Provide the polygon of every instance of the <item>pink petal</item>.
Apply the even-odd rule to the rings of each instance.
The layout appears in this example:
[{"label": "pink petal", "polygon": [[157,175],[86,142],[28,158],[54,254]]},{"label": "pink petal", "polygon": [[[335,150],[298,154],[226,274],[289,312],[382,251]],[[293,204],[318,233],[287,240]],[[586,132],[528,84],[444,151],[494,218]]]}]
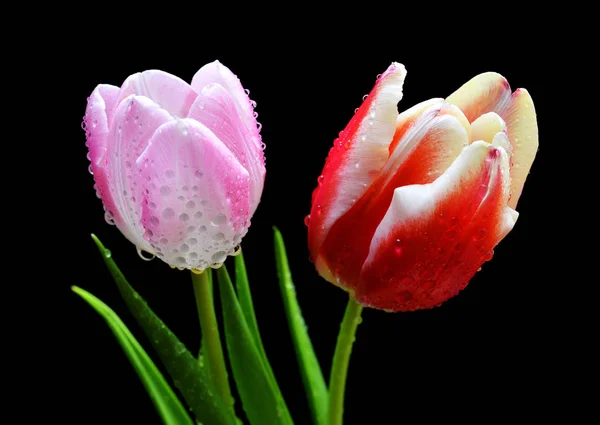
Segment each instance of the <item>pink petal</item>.
[{"label": "pink petal", "polygon": [[476,120],[479,116],[489,112],[502,110],[510,100],[511,96],[511,91],[507,80],[499,74],[491,72],[487,72],[476,76],[463,85],[446,99],[448,102],[457,106],[461,109],[470,122]]},{"label": "pink petal", "polygon": [[138,73],[129,76],[122,86],[118,98],[119,102],[131,95],[136,95],[148,97],[162,108],[169,112],[172,116],[181,118],[186,117],[190,108],[197,96],[195,91],[191,88],[189,84],[177,77],[166,72],[158,70],[150,70]]},{"label": "pink petal", "polygon": [[120,88],[109,85],[98,85],[88,99],[86,113],[84,119],[88,147],[90,155],[90,160],[93,166],[99,164],[101,159],[104,155],[106,150],[107,137],[109,129],[108,117],[112,112]]},{"label": "pink petal", "polygon": [[151,251],[173,266],[188,268],[204,269],[212,264],[222,263],[240,241],[250,224],[249,191],[249,174],[228,149],[209,129],[195,120],[187,118],[170,122],[160,127],[137,162],[146,191],[142,217],[143,226],[146,230],[145,237],[152,247]]},{"label": "pink petal", "polygon": [[[212,83],[205,86],[192,106],[188,116],[202,123],[216,135],[231,152],[243,167],[248,171],[250,179],[250,191],[251,213],[254,212],[260,200],[264,184],[265,172],[264,157],[260,138],[257,131],[251,131],[245,124],[242,118],[237,112],[235,100],[225,88],[217,83]],[[255,122],[250,128],[256,130]]]},{"label": "pink petal", "polygon": [[516,212],[506,206],[509,194],[509,162],[507,152],[484,142],[478,141],[465,148],[448,170],[432,183],[425,185],[410,185],[396,189],[391,205],[375,234],[358,284],[355,289],[355,296],[362,304],[392,311],[406,311],[436,306],[455,295],[464,288],[483,262],[488,261],[493,254],[493,249],[513,226],[517,216]]},{"label": "pink petal", "polygon": [[260,144],[260,138],[258,131],[253,105],[237,76],[230,71],[227,67],[218,61],[215,61],[204,66],[194,75],[191,85],[197,94],[201,94],[204,88],[209,85],[215,83],[220,85],[230,94],[234,101],[238,113],[239,119],[243,121],[252,138]]},{"label": "pink petal", "polygon": [[107,143],[109,131],[109,125],[108,118],[111,114],[114,107],[119,88],[108,85],[98,85],[88,99],[84,121],[87,141],[86,144],[89,150],[88,157],[91,162],[90,169],[94,176],[96,192],[98,197],[102,200],[108,218],[116,217],[119,219],[120,215],[115,206],[114,200],[109,188],[108,180],[105,167],[106,157]]},{"label": "pink petal", "polygon": [[170,114],[147,97],[132,95],[120,102],[115,111],[110,130],[109,143],[107,148],[106,167],[110,191],[114,200],[116,213],[114,217],[115,224],[128,239],[138,247],[150,252],[150,246],[143,238],[144,231],[141,222],[143,200],[145,196],[142,179],[135,167],[136,161],[145,148],[156,130],[163,124],[173,119]]},{"label": "pink petal", "polygon": [[314,192],[309,227],[309,247],[312,256],[316,258],[329,231],[334,223],[349,210],[375,180],[388,157],[388,149],[394,135],[398,113],[397,104],[402,97],[402,88],[406,72],[404,66],[394,62],[377,81],[370,94],[335,141],[327,159],[319,185]]}]

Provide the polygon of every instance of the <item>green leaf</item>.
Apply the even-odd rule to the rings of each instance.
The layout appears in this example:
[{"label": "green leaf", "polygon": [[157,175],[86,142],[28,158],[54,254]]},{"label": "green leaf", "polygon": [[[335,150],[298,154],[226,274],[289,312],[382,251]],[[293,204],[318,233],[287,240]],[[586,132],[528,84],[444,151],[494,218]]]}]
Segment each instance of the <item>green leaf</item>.
[{"label": "green leaf", "polygon": [[232,406],[227,404],[218,394],[206,368],[201,367],[199,363],[174,334],[155,314],[143,299],[129,284],[112,258],[110,251],[105,248],[96,236],[92,236],[127,306],[144,331],[151,342],[178,389],[195,415],[198,422],[213,425],[236,425],[236,420]]},{"label": "green leaf", "polygon": [[246,322],[256,344],[261,351],[266,359],[261,339],[256,318],[246,270],[245,263],[242,251],[235,258],[235,278],[236,288],[240,306]]},{"label": "green leaf", "polygon": [[217,271],[222,304],[227,347],[234,376],[243,407],[251,424],[256,425],[289,425],[293,423],[287,407],[276,382],[270,378],[268,369],[265,364],[260,351],[255,343],[252,333],[236,296],[232,283],[225,267],[222,267]]},{"label": "green leaf", "polygon": [[296,291],[292,279],[283,238],[279,230],[274,226],[274,239],[276,259],[276,264],[284,306],[298,361],[302,378],[313,418],[314,423],[320,425],[327,425],[328,390],[309,336],[296,295]]},{"label": "green leaf", "polygon": [[114,311],[93,295],[73,285],[72,290],[80,296],[103,317],[120,344],[126,355],[133,366],[152,400],[165,425],[194,425],[185,409],[160,372],[147,354]]},{"label": "green leaf", "polygon": [[272,385],[276,385],[276,380],[265,351],[259,331],[248,279],[243,254],[241,253],[235,257],[235,270],[236,288],[240,307],[253,338],[255,344],[261,355],[265,367],[272,382]]}]

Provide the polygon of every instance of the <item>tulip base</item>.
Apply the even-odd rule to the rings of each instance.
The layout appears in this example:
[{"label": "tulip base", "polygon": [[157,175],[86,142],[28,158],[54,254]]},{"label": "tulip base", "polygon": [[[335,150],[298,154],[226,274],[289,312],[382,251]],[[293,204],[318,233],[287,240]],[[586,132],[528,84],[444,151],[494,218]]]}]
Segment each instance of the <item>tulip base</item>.
[{"label": "tulip base", "polygon": [[361,315],[363,307],[350,296],[341,325],[333,360],[330,378],[329,393],[329,425],[341,425],[343,421],[343,413],[344,397],[347,374],[352,348],[357,328],[362,321]]}]

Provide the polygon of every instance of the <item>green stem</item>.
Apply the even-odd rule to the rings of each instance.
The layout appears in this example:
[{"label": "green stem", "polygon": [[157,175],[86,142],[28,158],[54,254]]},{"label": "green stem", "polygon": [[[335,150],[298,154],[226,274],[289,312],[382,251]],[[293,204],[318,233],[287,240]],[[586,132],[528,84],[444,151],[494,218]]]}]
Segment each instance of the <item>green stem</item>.
[{"label": "green stem", "polygon": [[211,274],[212,270],[210,268],[199,274],[192,272],[192,278],[201,330],[202,334],[203,348],[206,354],[206,360],[211,376],[219,394],[221,395],[228,405],[232,405],[233,401],[229,384],[227,371],[221,343],[218,325],[214,306],[213,289]]},{"label": "green stem", "polygon": [[350,357],[357,327],[362,322],[361,315],[363,307],[350,296],[346,309],[339,333],[330,376],[329,395],[329,425],[341,425],[343,421],[343,414],[344,396],[347,373]]}]

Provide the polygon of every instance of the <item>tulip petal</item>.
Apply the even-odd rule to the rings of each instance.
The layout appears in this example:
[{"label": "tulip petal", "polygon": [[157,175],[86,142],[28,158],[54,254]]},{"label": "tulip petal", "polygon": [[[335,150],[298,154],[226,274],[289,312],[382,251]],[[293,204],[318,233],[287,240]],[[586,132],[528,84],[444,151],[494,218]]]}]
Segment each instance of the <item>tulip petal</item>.
[{"label": "tulip petal", "polygon": [[471,125],[471,141],[482,140],[491,143],[497,133],[502,132],[507,130],[507,127],[505,123],[499,115],[493,112],[489,112],[478,117]]},{"label": "tulip petal", "polygon": [[508,136],[513,149],[511,160],[511,196],[508,203],[511,208],[515,208],[523,188],[526,179],[536,155],[539,146],[538,137],[538,131],[535,108],[532,100],[527,90],[523,89],[517,89],[513,94],[510,102],[505,109],[500,112],[506,123]]},{"label": "tulip petal", "polygon": [[163,124],[173,119],[170,114],[147,97],[132,95],[120,102],[115,111],[110,129],[110,143],[107,148],[106,167],[109,183],[110,191],[115,202],[114,220],[116,225],[127,238],[139,248],[151,252],[149,244],[143,238],[144,230],[141,224],[141,207],[145,194],[139,173],[135,167],[136,160],[146,147],[154,132]]},{"label": "tulip petal", "polygon": [[233,251],[249,227],[249,175],[245,168],[234,158],[228,148],[207,128],[193,119],[186,118],[166,123],[157,130],[137,162],[147,193],[142,209],[142,222],[146,232],[145,236],[151,244],[154,253],[171,265],[184,268],[204,269],[213,264],[221,264]]},{"label": "tulip petal", "polygon": [[111,85],[98,85],[89,98],[84,119],[87,140],[86,145],[89,151],[88,157],[91,163],[91,171],[94,175],[95,185],[97,196],[102,200],[105,210],[109,213],[108,217],[115,217],[120,220],[120,215],[115,207],[113,197],[110,191],[109,184],[105,167],[105,159],[107,147],[107,142],[109,134],[109,118],[114,108],[119,88]]},{"label": "tulip petal", "polygon": [[406,311],[433,307],[445,301],[462,290],[484,261],[491,259],[494,246],[510,231],[516,219],[516,213],[506,206],[509,193],[509,156],[504,150],[479,140],[466,147],[446,172],[432,183],[425,185],[410,185],[396,189],[389,209],[375,233],[357,286],[353,288],[356,299],[364,305],[392,311]]},{"label": "tulip petal", "polygon": [[205,65],[194,75],[191,85],[197,94],[201,94],[203,89],[212,83],[216,83],[224,87],[234,100],[239,117],[243,121],[251,135],[260,145],[260,137],[258,133],[256,118],[253,110],[254,106],[236,75],[228,68],[217,60]]},{"label": "tulip petal", "polygon": [[151,99],[162,108],[169,112],[172,116],[181,118],[186,117],[191,106],[197,96],[195,91],[190,86],[190,85],[178,77],[163,71],[157,70],[149,70],[143,72],[134,74],[126,79],[121,88],[118,98],[119,102],[131,95],[136,95],[145,96]]},{"label": "tulip petal", "polygon": [[84,119],[87,138],[87,144],[90,155],[90,160],[94,166],[99,164],[106,151],[106,144],[109,127],[108,117],[110,116],[114,108],[119,88],[114,86],[101,84],[97,86],[88,99],[88,102]]},{"label": "tulip petal", "polygon": [[469,142],[468,130],[469,123],[458,108],[442,101],[433,104],[419,114],[408,127],[401,120],[393,140],[400,139],[376,180],[346,214],[338,219],[333,225],[321,249],[319,256],[325,256],[330,267],[328,271],[322,271],[322,275],[335,276],[335,283],[342,285],[352,280],[353,276],[357,276],[369,252],[369,247],[372,237],[390,205],[396,188],[407,185],[431,183],[449,167]]},{"label": "tulip petal", "polygon": [[470,122],[472,122],[482,115],[488,112],[502,110],[511,98],[511,90],[508,82],[502,75],[492,72],[488,72],[476,76],[470,80],[449,96],[447,97],[446,101],[459,107],[463,112]]},{"label": "tulip petal", "polygon": [[[250,131],[246,126],[235,105],[235,100],[225,88],[217,83],[210,83],[203,88],[191,108],[188,116],[202,123],[216,135],[231,152],[243,167],[248,171],[250,178],[250,191],[251,213],[254,212],[260,200],[263,188],[265,175],[264,155],[261,145],[261,140],[257,131]],[[256,122],[254,121],[250,128],[256,130]]]},{"label": "tulip petal", "polygon": [[313,200],[309,226],[309,249],[315,259],[332,225],[349,210],[375,180],[388,157],[388,149],[394,135],[398,113],[397,104],[402,97],[402,88],[406,72],[404,66],[394,62],[377,81],[371,92],[337,139],[329,153],[323,172],[323,176],[319,178],[319,185],[313,193]]}]

